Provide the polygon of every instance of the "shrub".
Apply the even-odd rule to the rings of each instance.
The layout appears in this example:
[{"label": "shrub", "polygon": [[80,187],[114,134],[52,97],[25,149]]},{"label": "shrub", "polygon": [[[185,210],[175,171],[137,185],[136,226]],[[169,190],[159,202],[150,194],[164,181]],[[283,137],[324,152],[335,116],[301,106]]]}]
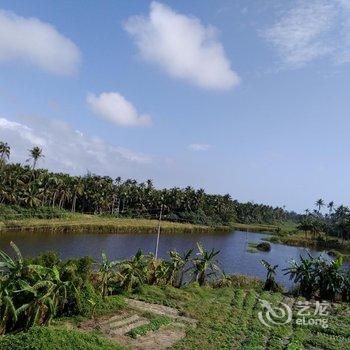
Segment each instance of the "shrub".
[{"label": "shrub", "polygon": [[271,250],[271,246],[270,243],[266,242],[262,242],[258,244],[257,244],[256,248],[261,251],[263,251],[267,252]]},{"label": "shrub", "polygon": [[347,298],[346,294],[347,286],[347,276],[343,268],[343,263],[342,256],[333,261],[327,261],[321,257],[313,258],[310,254],[308,258],[300,257],[300,262],[292,261],[290,268],[285,269],[286,273],[290,275],[290,279],[294,281],[297,285],[295,293],[300,294],[306,298],[309,299],[313,297],[319,297],[328,300],[335,300],[337,296],[343,295],[343,298]]}]

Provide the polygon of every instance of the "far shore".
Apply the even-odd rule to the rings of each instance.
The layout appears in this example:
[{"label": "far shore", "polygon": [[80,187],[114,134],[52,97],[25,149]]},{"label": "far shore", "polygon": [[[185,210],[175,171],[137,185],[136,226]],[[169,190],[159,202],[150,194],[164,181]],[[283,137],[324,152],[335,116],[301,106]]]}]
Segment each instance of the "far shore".
[{"label": "far shore", "polygon": [[[129,218],[115,218],[96,215],[76,214],[67,217],[46,219],[32,218],[26,218],[14,220],[4,220],[0,219],[0,232],[15,231],[55,232],[91,232],[95,233],[99,232],[104,233],[155,233],[159,224],[158,220]],[[247,224],[233,223],[227,226],[221,225],[202,225],[187,223],[182,223],[166,221],[161,221],[161,231],[164,233],[199,233],[222,232],[236,230],[271,233],[277,231],[278,227],[274,225]]]}]

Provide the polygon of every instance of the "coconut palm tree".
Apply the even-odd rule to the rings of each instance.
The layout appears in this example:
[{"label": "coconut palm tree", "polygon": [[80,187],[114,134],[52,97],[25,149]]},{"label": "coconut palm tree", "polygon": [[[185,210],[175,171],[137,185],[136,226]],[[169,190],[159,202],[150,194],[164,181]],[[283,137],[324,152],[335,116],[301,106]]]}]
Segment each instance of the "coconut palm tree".
[{"label": "coconut palm tree", "polygon": [[325,203],[324,203],[323,199],[319,198],[321,199],[318,199],[315,203],[316,207],[318,208],[318,212],[320,212],[322,207],[324,207]]},{"label": "coconut palm tree", "polygon": [[36,166],[39,159],[44,157],[43,153],[41,148],[37,146],[34,146],[33,148],[29,150],[29,159],[26,161],[30,161],[31,158],[33,163],[32,165],[32,169],[34,170]]},{"label": "coconut palm tree", "polygon": [[332,202],[329,202],[327,206],[329,210],[329,214],[333,214],[332,213],[334,209],[334,201],[330,201]]},{"label": "coconut palm tree", "polygon": [[0,158],[3,162],[7,159],[9,159],[10,155],[10,146],[5,142],[0,141]]},{"label": "coconut palm tree", "polygon": [[150,180],[140,183],[132,179],[123,180],[118,176],[114,180],[108,177],[89,174],[81,178],[60,173],[51,173],[47,170],[37,169],[38,163],[43,156],[41,148],[37,146],[29,150],[29,156],[30,166],[23,166],[19,164],[3,163],[9,156],[9,147],[3,141],[0,145],[0,161],[1,165],[0,178],[0,204],[20,205],[26,207],[39,205],[57,207],[66,210],[100,214],[108,213],[114,215],[154,218],[159,212],[159,207],[163,204],[165,218],[169,220],[205,224],[223,224],[228,225],[232,222],[249,223],[273,223],[290,218],[294,220],[298,218],[297,214],[289,213],[280,208],[252,203],[240,203],[234,200],[228,195],[209,195],[202,189],[196,190],[191,187],[183,188],[157,189]]}]

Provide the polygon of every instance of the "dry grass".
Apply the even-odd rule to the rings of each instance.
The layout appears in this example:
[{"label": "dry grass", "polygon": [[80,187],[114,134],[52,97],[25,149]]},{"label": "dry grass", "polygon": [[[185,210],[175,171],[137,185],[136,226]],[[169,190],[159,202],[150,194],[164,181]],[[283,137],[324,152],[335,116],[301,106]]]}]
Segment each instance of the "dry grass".
[{"label": "dry grass", "polygon": [[267,233],[276,232],[280,230],[279,226],[270,224],[249,224],[235,223],[231,223],[231,228],[238,230],[252,232],[265,232]]},{"label": "dry grass", "polygon": [[[16,230],[45,231],[52,231],[63,232],[67,231],[82,232],[97,232],[124,233],[133,232],[154,233],[158,226],[158,220],[119,218],[113,218],[94,215],[79,214],[75,214],[65,218],[40,219],[34,218],[15,220],[0,221],[0,231]],[[215,230],[228,230],[230,227],[220,226],[214,226],[196,225],[188,223],[179,223],[162,221],[161,226],[163,232],[173,233],[180,232],[212,232]]]}]

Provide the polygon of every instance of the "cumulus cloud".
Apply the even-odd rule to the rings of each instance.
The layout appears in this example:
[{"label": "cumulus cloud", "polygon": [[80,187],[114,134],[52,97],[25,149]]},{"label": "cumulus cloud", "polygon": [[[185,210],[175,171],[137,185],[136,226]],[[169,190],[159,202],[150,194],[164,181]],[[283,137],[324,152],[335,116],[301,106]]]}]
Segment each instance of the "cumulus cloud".
[{"label": "cumulus cloud", "polygon": [[197,86],[209,89],[229,89],[239,84],[240,80],[236,72],[231,69],[230,62],[225,53],[223,46],[217,38],[217,30],[212,26],[204,26],[199,19],[192,16],[188,16],[175,12],[169,7],[157,2],[152,2],[150,6],[150,12],[148,16],[134,16],[129,18],[124,26],[126,30],[134,40],[139,50],[141,57],[145,60],[157,64],[172,77],[183,79]]},{"label": "cumulus cloud", "polygon": [[101,139],[84,135],[81,131],[75,130],[68,124],[64,122],[55,120],[34,118],[27,118],[23,121],[15,121],[4,118],[0,118],[0,139],[9,143],[11,147],[11,161],[23,163],[28,157],[28,149],[36,145],[42,147],[45,157],[41,165],[55,171],[61,171],[78,174],[84,174],[88,170],[92,172],[104,175],[107,174],[125,176],[132,176],[143,171],[146,167],[152,165],[154,160],[152,156],[139,153],[123,147],[110,144]]},{"label": "cumulus cloud", "polygon": [[121,95],[116,92],[105,92],[97,96],[93,94],[88,94],[87,98],[87,102],[91,110],[97,115],[108,121],[118,125],[131,127],[140,126],[151,125],[151,116],[144,114],[139,114],[134,106]]},{"label": "cumulus cloud", "polygon": [[206,151],[210,149],[211,147],[211,145],[209,144],[205,144],[193,143],[195,144],[191,144],[187,147],[191,150],[194,151]]},{"label": "cumulus cloud", "polygon": [[343,0],[312,0],[308,1],[297,1],[295,6],[285,11],[275,23],[269,28],[260,33],[277,50],[284,68],[299,68],[316,59],[325,58],[329,58],[334,62],[343,63],[350,62],[350,37],[349,33],[350,25],[350,7],[348,2]]},{"label": "cumulus cloud", "polygon": [[80,53],[78,48],[72,41],[61,34],[51,24],[43,22],[36,18],[26,18],[18,16],[11,12],[0,10],[0,62],[5,62],[20,61],[35,66],[52,73],[59,74],[71,74],[76,72],[80,59]]}]

